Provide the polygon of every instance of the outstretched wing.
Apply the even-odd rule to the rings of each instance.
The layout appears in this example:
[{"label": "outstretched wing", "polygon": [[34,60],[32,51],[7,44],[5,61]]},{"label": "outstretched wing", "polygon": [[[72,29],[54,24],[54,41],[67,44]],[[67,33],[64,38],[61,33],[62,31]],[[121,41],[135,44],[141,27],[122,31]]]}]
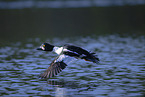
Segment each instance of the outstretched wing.
[{"label": "outstretched wing", "polygon": [[62,71],[67,65],[62,61],[60,62],[51,63],[51,64],[47,70],[42,74],[40,75],[42,79],[43,78],[49,78],[53,77]]},{"label": "outstretched wing", "polygon": [[[53,77],[59,73],[64,69],[66,68],[67,64],[64,62],[67,62],[68,60],[67,61],[63,59],[67,59],[66,57],[68,57],[66,55],[62,54],[58,56],[52,61],[52,62],[46,71],[39,76],[42,78],[49,78]],[[70,59],[69,61],[70,62]]]},{"label": "outstretched wing", "polygon": [[83,59],[87,61],[90,61],[95,63],[99,63],[99,58],[98,57],[93,54],[95,53],[91,53],[87,51],[86,50],[76,46],[70,45],[66,44],[68,45],[64,45],[64,46],[67,50],[66,49],[67,52],[64,51],[64,54],[74,57]]}]

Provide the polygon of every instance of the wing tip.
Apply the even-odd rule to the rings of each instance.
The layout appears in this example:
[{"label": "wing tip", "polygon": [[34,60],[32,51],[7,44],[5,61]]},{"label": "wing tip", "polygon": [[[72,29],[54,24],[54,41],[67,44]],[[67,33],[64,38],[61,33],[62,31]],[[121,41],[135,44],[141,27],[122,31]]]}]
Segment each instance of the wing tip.
[{"label": "wing tip", "polygon": [[48,77],[48,79],[53,77],[59,73],[64,69],[66,68],[67,64],[66,64],[62,61],[58,62],[56,62],[50,65],[50,66],[44,73],[40,74],[40,78],[45,79],[47,79]]}]

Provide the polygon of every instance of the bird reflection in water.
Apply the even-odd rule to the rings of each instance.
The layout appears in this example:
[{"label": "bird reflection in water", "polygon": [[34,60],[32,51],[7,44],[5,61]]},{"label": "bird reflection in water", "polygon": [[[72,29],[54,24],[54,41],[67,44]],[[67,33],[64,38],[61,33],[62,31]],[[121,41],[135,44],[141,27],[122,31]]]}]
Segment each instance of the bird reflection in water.
[{"label": "bird reflection in water", "polygon": [[66,88],[62,88],[56,87],[55,93],[55,97],[66,97],[67,93]]}]

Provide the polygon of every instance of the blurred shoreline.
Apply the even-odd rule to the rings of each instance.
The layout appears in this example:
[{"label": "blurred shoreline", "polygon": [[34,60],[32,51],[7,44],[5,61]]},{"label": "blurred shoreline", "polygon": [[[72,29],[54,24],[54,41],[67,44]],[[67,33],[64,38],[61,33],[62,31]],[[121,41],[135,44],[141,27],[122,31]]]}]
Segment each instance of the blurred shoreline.
[{"label": "blurred shoreline", "polygon": [[32,8],[75,8],[90,7],[100,7],[115,6],[123,6],[130,5],[128,6],[139,5],[144,5],[145,3],[145,1],[143,0],[40,0],[42,1],[38,0],[12,0],[14,1],[8,0],[3,0],[5,1],[0,1],[0,9],[17,9]]},{"label": "blurred shoreline", "polygon": [[1,25],[0,34],[1,32],[0,39],[1,43],[5,41],[21,41],[21,40],[33,37],[40,37],[38,38],[45,37],[51,38],[56,37],[65,37],[80,36],[99,35],[114,34],[137,35],[145,35],[145,12],[144,14],[145,6],[143,5],[138,5],[134,6],[127,6],[99,7],[77,8],[42,8],[20,9],[0,9],[0,22],[1,20],[0,27]]}]

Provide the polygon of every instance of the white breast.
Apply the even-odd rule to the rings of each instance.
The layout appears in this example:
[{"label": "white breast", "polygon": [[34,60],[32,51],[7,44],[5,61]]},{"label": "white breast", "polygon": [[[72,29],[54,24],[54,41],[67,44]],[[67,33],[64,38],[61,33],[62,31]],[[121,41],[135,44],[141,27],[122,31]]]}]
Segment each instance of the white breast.
[{"label": "white breast", "polygon": [[59,55],[62,51],[63,49],[63,47],[55,47],[54,46],[53,51]]}]

